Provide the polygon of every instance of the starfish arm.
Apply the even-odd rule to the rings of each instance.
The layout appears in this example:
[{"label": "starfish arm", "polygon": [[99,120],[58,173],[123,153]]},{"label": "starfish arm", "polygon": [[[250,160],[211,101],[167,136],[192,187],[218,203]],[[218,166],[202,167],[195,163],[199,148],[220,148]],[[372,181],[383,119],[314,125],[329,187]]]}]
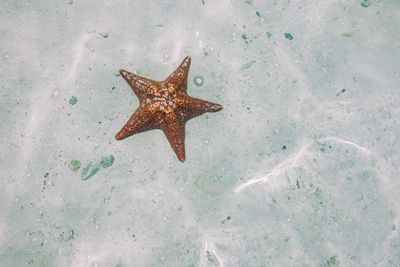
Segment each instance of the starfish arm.
[{"label": "starfish arm", "polygon": [[178,120],[174,113],[169,113],[166,117],[160,128],[163,131],[167,138],[170,144],[177,156],[182,163],[185,159],[185,149],[184,145],[185,133],[185,123]]},{"label": "starfish arm", "polygon": [[172,84],[176,85],[178,91],[181,91],[186,93],[187,83],[188,74],[191,62],[191,59],[188,55],[176,69],[173,73],[164,80],[164,84],[169,85],[167,84]]},{"label": "starfish arm", "polygon": [[155,90],[159,85],[159,82],[134,74],[125,70],[122,69],[119,71],[122,77],[124,78],[141,101],[148,96],[153,95]]},{"label": "starfish arm", "polygon": [[126,138],[137,133],[143,132],[157,128],[156,121],[155,123],[154,116],[154,109],[147,107],[139,107],[132,115],[120,131],[116,134],[115,138],[118,140],[121,140]]},{"label": "starfish arm", "polygon": [[177,99],[177,103],[178,105],[181,109],[182,113],[189,113],[185,116],[189,119],[207,112],[216,112],[222,110],[223,106],[219,104],[214,103],[200,99],[192,97],[186,95]]},{"label": "starfish arm", "polygon": [[180,120],[185,122],[193,118],[201,115],[207,112],[215,112],[219,111],[223,108],[222,105],[217,104],[207,101],[195,98],[188,96],[184,96],[186,97],[180,98],[178,100],[178,108],[176,112],[179,119]]}]

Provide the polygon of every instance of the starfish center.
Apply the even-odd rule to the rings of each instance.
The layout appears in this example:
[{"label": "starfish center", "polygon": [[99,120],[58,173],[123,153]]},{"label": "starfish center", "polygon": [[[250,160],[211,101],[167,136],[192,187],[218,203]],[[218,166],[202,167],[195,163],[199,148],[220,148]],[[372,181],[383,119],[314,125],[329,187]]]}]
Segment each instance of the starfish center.
[{"label": "starfish center", "polygon": [[168,85],[163,85],[157,93],[155,93],[154,101],[159,105],[160,110],[164,112],[165,113],[169,113],[173,112],[176,107],[176,102],[175,100],[177,96],[175,87],[173,84],[169,83]]}]

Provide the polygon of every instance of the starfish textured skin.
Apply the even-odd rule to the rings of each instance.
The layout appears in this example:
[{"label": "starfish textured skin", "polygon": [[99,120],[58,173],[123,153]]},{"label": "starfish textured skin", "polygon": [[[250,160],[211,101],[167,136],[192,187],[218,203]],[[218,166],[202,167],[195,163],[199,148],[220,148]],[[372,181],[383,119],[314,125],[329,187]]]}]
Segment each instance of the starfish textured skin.
[{"label": "starfish textured skin", "polygon": [[207,112],[216,112],[222,109],[222,105],[217,104],[189,96],[187,93],[187,82],[189,69],[191,61],[191,57],[186,57],[180,65],[164,81],[156,81],[134,74],[122,69],[120,71],[121,76],[126,80],[139,99],[139,106],[119,132],[115,135],[116,140],[121,140],[132,135],[154,129],[161,129],[164,133],[177,156],[182,163],[185,159],[185,124],[188,120]]}]

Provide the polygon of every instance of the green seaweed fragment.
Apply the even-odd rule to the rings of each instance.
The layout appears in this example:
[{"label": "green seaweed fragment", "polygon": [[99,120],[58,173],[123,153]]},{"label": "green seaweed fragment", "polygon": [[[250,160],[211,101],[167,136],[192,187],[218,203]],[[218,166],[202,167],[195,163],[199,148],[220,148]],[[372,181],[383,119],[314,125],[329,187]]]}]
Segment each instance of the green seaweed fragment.
[{"label": "green seaweed fragment", "polygon": [[114,161],[114,156],[110,154],[111,155],[109,155],[102,157],[101,161],[99,163],[101,167],[106,168],[107,168],[113,165]]},{"label": "green seaweed fragment", "polygon": [[90,178],[96,174],[100,169],[100,166],[102,165],[96,164],[92,164],[92,162],[89,162],[82,170],[82,180],[86,180]]},{"label": "green seaweed fragment", "polygon": [[103,156],[100,160],[100,161],[95,164],[94,164],[91,162],[88,163],[82,170],[82,180],[86,180],[93,176],[102,169],[107,168],[113,165],[115,159],[113,155],[109,154],[110,155]]},{"label": "green seaweed fragment", "polygon": [[218,262],[218,261],[215,255],[213,255],[215,254],[209,251],[206,251],[207,255],[207,258],[209,262],[213,263]]},{"label": "green seaweed fragment", "polygon": [[244,70],[250,68],[252,64],[256,62],[257,61],[253,60],[248,63],[244,64],[241,68],[241,70]]}]

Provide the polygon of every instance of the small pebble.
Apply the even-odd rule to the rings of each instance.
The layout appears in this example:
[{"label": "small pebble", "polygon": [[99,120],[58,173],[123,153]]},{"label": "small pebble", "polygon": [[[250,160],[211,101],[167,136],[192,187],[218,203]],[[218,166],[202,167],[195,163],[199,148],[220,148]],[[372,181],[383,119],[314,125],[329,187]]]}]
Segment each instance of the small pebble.
[{"label": "small pebble", "polygon": [[361,5],[361,6],[366,8],[370,6],[371,4],[370,0],[365,0],[359,4]]},{"label": "small pebble", "polygon": [[78,99],[74,96],[73,96],[69,99],[69,103],[72,105],[75,105],[78,101]]},{"label": "small pebble", "polygon": [[248,43],[247,35],[246,34],[242,34],[242,36],[241,36],[243,40],[244,40],[247,45]]},{"label": "small pebble", "polygon": [[75,171],[76,171],[80,168],[81,164],[79,160],[74,159],[72,160],[71,161],[69,165],[70,170]]},{"label": "small pebble", "polygon": [[198,75],[194,77],[194,82],[196,86],[202,86],[204,83],[204,78],[202,76]]},{"label": "small pebble", "polygon": [[6,51],[4,54],[3,52],[2,58],[3,62],[8,62],[9,60],[9,55]]},{"label": "small pebble", "polygon": [[170,58],[170,54],[166,52],[163,54],[163,58],[164,62],[168,61]]},{"label": "small pebble", "polygon": [[288,40],[293,40],[293,36],[289,33],[284,33],[285,38]]},{"label": "small pebble", "polygon": [[335,95],[339,96],[344,93],[345,93],[346,89],[343,88],[343,89]]},{"label": "small pebble", "polygon": [[103,32],[99,33],[103,38],[108,38],[109,34],[108,32]]}]

